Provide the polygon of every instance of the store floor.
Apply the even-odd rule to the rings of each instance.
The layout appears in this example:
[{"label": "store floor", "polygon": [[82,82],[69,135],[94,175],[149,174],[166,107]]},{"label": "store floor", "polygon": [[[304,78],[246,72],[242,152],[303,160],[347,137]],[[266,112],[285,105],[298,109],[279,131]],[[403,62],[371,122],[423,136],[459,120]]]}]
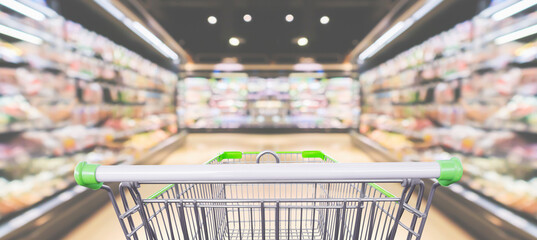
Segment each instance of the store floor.
[{"label": "store floor", "polygon": [[[352,145],[348,134],[288,134],[280,135],[228,134],[190,134],[184,146],[168,157],[162,164],[201,164],[222,151],[255,151],[268,150],[281,151],[304,150],[322,150],[341,162],[368,162],[372,161],[363,152]],[[66,235],[65,240],[77,240],[81,239],[92,240],[124,239],[124,237],[111,204],[108,204],[71,232]],[[422,239],[450,240],[455,239],[460,240],[473,239],[470,235],[438,211],[432,207],[429,215]]]}]

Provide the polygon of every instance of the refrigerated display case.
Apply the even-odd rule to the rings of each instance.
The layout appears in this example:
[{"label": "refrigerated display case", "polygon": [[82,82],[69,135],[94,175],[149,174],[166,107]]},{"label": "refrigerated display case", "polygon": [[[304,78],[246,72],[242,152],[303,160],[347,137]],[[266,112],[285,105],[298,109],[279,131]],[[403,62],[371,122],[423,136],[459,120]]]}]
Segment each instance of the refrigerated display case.
[{"label": "refrigerated display case", "polygon": [[268,127],[273,128],[284,127],[293,127],[289,120],[288,114],[290,106],[289,85],[287,78],[261,78],[253,77],[248,80],[247,112],[250,119],[248,123],[242,126],[248,128],[259,128]]},{"label": "refrigerated display case", "polygon": [[465,168],[465,173],[461,184],[453,188],[453,194],[461,194],[467,201],[476,203],[500,220],[513,225],[528,239],[537,238],[537,196],[535,192],[537,181],[535,174],[537,170],[535,147],[537,143],[536,99],[537,69],[536,32],[517,38],[513,35],[537,26],[537,13],[533,7],[520,14],[500,20],[478,16],[432,38],[361,74],[360,79],[364,101],[362,108],[359,131],[389,151],[392,156],[402,161],[431,161],[451,156],[462,158]]},{"label": "refrigerated display case", "polygon": [[177,119],[173,105],[177,75],[149,61],[104,37],[58,15],[39,21],[25,17],[2,8],[0,14],[0,110],[0,198],[0,238],[8,236],[18,228],[45,215],[51,210],[84,193],[87,198],[91,197],[74,185],[73,170],[77,162],[88,161],[103,164],[139,164],[149,152],[162,148],[161,144],[178,132]]},{"label": "refrigerated display case", "polygon": [[344,77],[323,79],[305,76],[295,77],[264,78],[243,76],[239,77],[208,78],[186,78],[179,86],[182,95],[179,110],[184,116],[186,126],[191,129],[259,129],[263,128],[308,129],[348,129],[351,125],[353,113],[347,110],[352,108],[353,100],[353,82],[351,78]]},{"label": "refrigerated display case", "polygon": [[236,128],[247,122],[246,108],[247,104],[247,100],[246,81],[242,78],[235,79],[233,78],[213,79],[198,77],[188,77],[179,83],[179,100],[179,106],[181,115],[184,120],[185,127],[192,129]]},{"label": "refrigerated display case", "polygon": [[351,123],[350,127],[351,131],[357,131],[359,130],[360,122],[361,111],[362,101],[362,95],[361,91],[362,91],[359,79],[359,75],[356,71],[351,74],[352,83],[351,88],[351,120],[350,118]]},{"label": "refrigerated display case", "polygon": [[300,76],[302,77],[290,77],[291,113],[292,121],[300,127],[307,128],[349,128],[352,117],[352,112],[350,112],[352,100],[352,79],[347,77],[337,78],[318,78]]}]

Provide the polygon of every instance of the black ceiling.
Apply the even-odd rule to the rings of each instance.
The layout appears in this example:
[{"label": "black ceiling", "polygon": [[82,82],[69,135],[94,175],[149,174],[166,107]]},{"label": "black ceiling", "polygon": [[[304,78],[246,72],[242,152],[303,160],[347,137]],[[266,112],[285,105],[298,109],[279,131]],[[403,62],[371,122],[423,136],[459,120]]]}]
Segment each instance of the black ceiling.
[{"label": "black ceiling", "polygon": [[[417,0],[121,0],[122,4],[138,15],[144,15],[136,10],[141,8],[149,12],[172,37],[191,55],[193,60],[198,63],[216,63],[227,57],[237,57],[241,63],[296,63],[300,57],[314,57],[318,63],[333,63],[342,62],[345,57],[396,4],[405,3],[411,4]],[[172,70],[176,69],[169,59],[164,57],[99,7],[92,4],[93,0],[47,0],[57,5],[56,9],[67,18],[80,23],[87,28],[97,32],[157,63]],[[369,68],[416,44],[475,15],[481,3],[489,0],[450,0],[445,6],[419,26],[410,29],[393,44],[387,47],[364,65],[363,69]],[[302,48],[292,41],[301,35],[309,38],[309,44]],[[229,46],[228,39],[233,36],[242,38],[245,42],[236,47]],[[208,16],[216,16],[219,21],[213,26],[207,22]],[[319,20],[321,16],[330,16],[330,22],[326,25],[322,25]],[[285,21],[285,14],[294,14],[294,20],[291,24]],[[252,14],[253,20],[248,23],[243,21],[243,14]]]},{"label": "black ceiling", "polygon": [[[200,63],[211,62],[220,62],[223,57],[238,57],[240,62],[247,63],[295,63],[299,57],[312,56],[319,62],[342,62],[347,53],[371,30],[390,9],[394,4],[394,0],[138,0],[144,7],[192,56],[195,61]],[[299,46],[292,40],[302,36],[307,37],[309,41],[308,45],[304,47]],[[230,37],[238,37],[245,41],[236,47],[230,46],[228,42]],[[207,22],[208,16],[215,16],[219,21],[213,26]],[[319,22],[321,16],[328,16],[330,20],[329,24],[324,25]],[[243,14],[250,14],[254,20],[248,23],[243,21]],[[284,17],[288,14],[294,14],[294,21],[290,23],[286,22]]]}]

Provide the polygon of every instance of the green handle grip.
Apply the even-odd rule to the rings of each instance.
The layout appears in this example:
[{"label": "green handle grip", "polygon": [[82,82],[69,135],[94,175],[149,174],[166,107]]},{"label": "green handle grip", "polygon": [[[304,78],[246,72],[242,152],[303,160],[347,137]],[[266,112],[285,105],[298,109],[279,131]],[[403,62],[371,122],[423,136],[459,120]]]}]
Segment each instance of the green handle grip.
[{"label": "green handle grip", "polygon": [[437,161],[439,163],[441,170],[440,176],[438,179],[440,185],[444,186],[448,186],[453,183],[458,182],[461,178],[463,174],[463,167],[460,159],[455,157],[450,158],[452,159],[447,160],[443,160]]},{"label": "green handle grip", "polygon": [[95,190],[99,189],[102,187],[103,183],[96,180],[96,172],[97,168],[101,165],[97,164],[88,164],[87,162],[83,161],[79,162],[75,168],[74,172],[74,176],[75,180],[79,185]]}]

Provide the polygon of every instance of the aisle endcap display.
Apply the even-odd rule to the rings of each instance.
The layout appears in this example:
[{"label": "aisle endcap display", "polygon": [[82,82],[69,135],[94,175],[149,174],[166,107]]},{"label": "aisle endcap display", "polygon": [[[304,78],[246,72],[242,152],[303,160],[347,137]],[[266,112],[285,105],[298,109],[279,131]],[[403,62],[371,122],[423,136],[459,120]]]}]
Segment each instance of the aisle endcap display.
[{"label": "aisle endcap display", "polygon": [[89,164],[85,161],[82,161],[77,164],[74,171],[74,176],[75,180],[79,185],[92,189],[96,190],[101,188],[103,184],[102,182],[98,182],[96,178],[96,169],[101,165],[99,164]]},{"label": "aisle endcap display", "polygon": [[456,157],[453,157],[449,160],[438,160],[437,162],[439,163],[441,171],[440,173],[440,177],[438,179],[439,183],[443,186],[448,186],[452,184],[453,183],[457,182],[462,178],[463,172],[463,168],[462,163],[460,159]]}]

